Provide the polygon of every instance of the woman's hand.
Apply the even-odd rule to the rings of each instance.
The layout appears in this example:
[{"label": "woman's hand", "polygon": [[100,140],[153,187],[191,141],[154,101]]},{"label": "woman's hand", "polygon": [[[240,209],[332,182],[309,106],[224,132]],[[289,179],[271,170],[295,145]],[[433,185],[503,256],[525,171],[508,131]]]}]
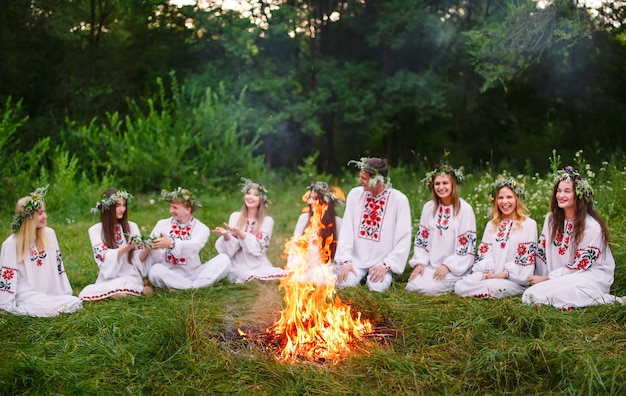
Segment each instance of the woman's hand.
[{"label": "woman's hand", "polygon": [[544,276],[533,275],[528,277],[529,284],[532,286],[533,285],[549,280],[549,277],[545,276]]},{"label": "woman's hand", "polygon": [[356,272],[354,268],[351,263],[347,263],[342,265],[341,266],[339,272],[337,276],[338,282],[344,282],[347,278],[349,273],[352,272],[356,275]]},{"label": "woman's hand", "polygon": [[388,271],[383,265],[377,265],[375,266],[370,268],[368,272],[369,272],[369,278],[373,283],[377,283],[383,281]]},{"label": "woman's hand", "polygon": [[412,272],[409,277],[409,281],[411,281],[417,277],[418,276],[422,276],[424,271],[424,265],[420,264],[417,264]]},{"label": "woman's hand", "polygon": [[506,270],[500,273],[496,274],[495,275],[491,269],[483,274],[482,280],[489,279],[508,279],[510,273]]},{"label": "woman's hand", "polygon": [[444,264],[443,264],[434,272],[433,277],[434,280],[444,280],[447,275],[450,271],[448,267]]}]

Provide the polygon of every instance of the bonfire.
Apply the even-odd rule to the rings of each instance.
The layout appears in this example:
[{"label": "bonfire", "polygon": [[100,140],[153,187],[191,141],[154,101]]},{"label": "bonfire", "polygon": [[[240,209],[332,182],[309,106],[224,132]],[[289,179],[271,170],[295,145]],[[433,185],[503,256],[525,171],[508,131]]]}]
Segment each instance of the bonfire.
[{"label": "bonfire", "polygon": [[280,340],[281,349],[280,356],[282,360],[291,361],[299,358],[313,361],[338,360],[355,347],[356,342],[372,331],[372,326],[368,320],[362,320],[360,311],[353,317],[350,306],[343,303],[336,293],[330,247],[333,242],[332,236],[323,241],[318,232],[323,225],[321,219],[329,205],[320,199],[312,207],[310,223],[303,235],[293,237],[286,243],[285,253],[288,257],[287,268],[290,274],[281,280],[280,287],[285,292],[284,297],[285,306],[279,318],[269,330],[275,338]]}]

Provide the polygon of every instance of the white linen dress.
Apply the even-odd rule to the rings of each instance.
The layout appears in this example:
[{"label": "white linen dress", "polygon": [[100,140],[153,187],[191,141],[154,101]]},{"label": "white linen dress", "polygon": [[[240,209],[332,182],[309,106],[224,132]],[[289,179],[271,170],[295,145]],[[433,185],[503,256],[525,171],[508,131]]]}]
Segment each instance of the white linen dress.
[{"label": "white linen dress", "polygon": [[[464,200],[460,198],[460,208],[458,214],[454,215],[454,209],[452,205],[440,205],[433,217],[433,209],[435,204],[432,200],[427,202],[423,207],[417,232],[414,239],[414,254],[408,264],[413,268],[419,264],[424,266],[423,273],[407,283],[406,290],[417,292],[428,295],[438,295],[453,291],[456,282],[468,274],[475,259],[476,235],[476,224],[475,217],[472,207]],[[434,273],[443,263],[451,270],[443,280],[433,280]]]},{"label": "white linen dress", "polygon": [[573,220],[565,220],[564,234],[557,234],[554,241],[549,240],[551,233],[550,219],[553,214],[549,213],[546,217],[539,243],[535,274],[542,276],[548,276],[549,280],[532,285],[522,294],[522,302],[529,304],[548,304],[564,310],[602,304],[623,303],[621,299],[608,293],[614,279],[615,262],[609,246],[603,242],[600,224],[590,216],[586,217],[583,237],[578,247],[574,250],[571,238],[574,226]]},{"label": "white linen dress", "polygon": [[[273,230],[274,220],[269,216],[265,216],[261,229],[257,231],[257,220],[248,218],[243,230],[247,234],[243,240],[231,235],[228,241],[222,236],[217,240],[215,246],[217,251],[230,257],[231,264],[227,279],[234,283],[242,283],[253,280],[259,280],[266,281],[279,279],[287,274],[286,270],[274,266],[267,257],[267,250],[270,244],[271,237]],[[230,227],[235,227],[240,216],[241,212],[235,212],[230,215],[228,223]]]},{"label": "white linen dress", "polygon": [[[527,217],[521,224],[519,228],[515,228],[515,221],[503,219],[499,223],[497,228],[491,222],[487,222],[481,243],[476,253],[476,260],[472,269],[472,273],[459,281],[455,285],[455,293],[462,296],[472,296],[482,298],[499,298],[521,294],[528,285],[528,277],[534,273],[536,257],[537,233],[537,223],[532,219]],[[509,279],[482,279],[483,275],[490,269],[494,275],[507,271]]]},{"label": "white linen dress", "polygon": [[[143,267],[139,257],[142,250],[135,250],[133,254],[132,263],[128,263],[128,253],[118,257],[118,249],[127,244],[128,242],[120,224],[114,225],[114,235],[117,248],[107,248],[104,242],[102,232],[102,223],[98,223],[89,228],[89,236],[95,261],[99,269],[98,276],[95,283],[87,286],[78,294],[83,301],[95,301],[122,294],[141,296],[144,286],[142,275],[140,271]],[[135,235],[141,235],[137,224],[129,221],[130,234]]]},{"label": "white linen dress", "polygon": [[29,256],[18,263],[16,252],[16,238],[13,233],[3,242],[0,254],[0,309],[13,314],[37,317],[46,317],[57,316],[61,313],[72,313],[82,308],[82,302],[79,298],[72,295],[72,289],[66,273],[55,232],[50,228],[46,227],[44,231],[49,244],[44,251],[39,251],[33,246]]}]

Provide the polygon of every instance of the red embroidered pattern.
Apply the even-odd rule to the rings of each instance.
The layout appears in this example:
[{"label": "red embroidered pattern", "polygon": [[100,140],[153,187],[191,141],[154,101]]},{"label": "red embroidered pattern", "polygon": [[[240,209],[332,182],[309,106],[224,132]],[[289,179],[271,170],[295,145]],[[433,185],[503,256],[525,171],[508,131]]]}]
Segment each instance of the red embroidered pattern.
[{"label": "red embroidered pattern", "polygon": [[10,294],[15,294],[15,292],[11,290],[12,284],[10,281],[14,278],[18,270],[13,268],[6,267],[2,267],[1,270],[2,274],[0,280],[0,292],[6,292]]},{"label": "red embroidered pattern", "polygon": [[181,225],[176,221],[173,222],[170,229],[170,236],[173,242],[172,247],[166,249],[166,253],[165,257],[166,261],[174,265],[186,265],[187,261],[185,257],[179,258],[175,257],[171,252],[175,245],[175,240],[191,240],[191,232],[195,224],[195,220],[193,217],[187,224]]},{"label": "red embroidered pattern", "polygon": [[31,250],[30,254],[30,258],[31,262],[34,262],[40,268],[43,264],[43,260],[47,257],[47,253],[45,251],[39,252],[34,246]]},{"label": "red embroidered pattern", "polygon": [[360,238],[376,241],[380,241],[380,232],[387,206],[390,189],[386,189],[375,197],[373,197],[369,191],[367,193],[363,210],[358,234]]},{"label": "red embroidered pattern", "polygon": [[556,234],[555,239],[553,243],[557,250],[558,254],[562,256],[566,254],[571,242],[571,238],[573,231],[573,220],[566,220],[564,228],[564,234]]},{"label": "red embroidered pattern", "polygon": [[122,227],[119,223],[114,226],[114,239],[117,246],[118,247],[120,247],[124,242],[125,241],[123,233]]},{"label": "red embroidered pattern", "polygon": [[513,221],[511,220],[502,220],[499,224],[498,228],[496,232],[496,236],[495,239],[501,249],[505,249],[512,229]]},{"label": "red embroidered pattern", "polygon": [[452,206],[446,206],[440,205],[437,214],[437,219],[436,226],[439,231],[440,237],[449,227],[449,222],[451,217],[452,211]]}]

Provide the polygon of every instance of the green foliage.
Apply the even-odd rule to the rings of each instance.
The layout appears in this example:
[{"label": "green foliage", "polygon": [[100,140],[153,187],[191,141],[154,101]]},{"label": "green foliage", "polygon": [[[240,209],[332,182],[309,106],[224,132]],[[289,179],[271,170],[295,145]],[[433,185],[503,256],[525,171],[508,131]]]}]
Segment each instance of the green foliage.
[{"label": "green foliage", "polygon": [[0,205],[2,212],[13,211],[17,200],[37,188],[36,177],[44,163],[51,141],[47,138],[34,142],[30,142],[32,148],[25,153],[19,150],[20,143],[18,137],[22,127],[27,122],[28,117],[20,115],[22,110],[22,101],[13,104],[11,98],[8,98],[3,107],[0,107],[0,156],[3,160],[3,164],[0,168],[0,196],[6,197]]},{"label": "green foliage", "polygon": [[158,80],[160,91],[158,99],[146,99],[144,103],[129,102],[133,113],[122,118],[119,113],[109,114],[105,123],[98,123],[95,118],[88,126],[78,126],[72,123],[68,124],[68,133],[74,144],[80,146],[81,163],[91,163],[92,176],[96,178],[113,175],[119,184],[137,192],[158,191],[162,188],[174,188],[181,185],[191,189],[213,189],[223,182],[232,182],[235,174],[254,176],[263,165],[263,157],[253,154],[259,143],[255,137],[244,141],[237,125],[241,102],[230,102],[224,90],[215,93],[209,88],[199,94],[178,86],[176,80],[172,74],[172,99],[167,99],[162,81]]},{"label": "green foliage", "polygon": [[574,46],[577,41],[587,37],[591,28],[589,20],[583,17],[584,12],[570,7],[571,1],[555,1],[543,8],[538,8],[535,1],[525,0],[509,3],[505,19],[497,18],[487,22],[480,28],[464,32],[468,48],[476,71],[484,80],[481,93],[501,83],[504,87],[517,75],[534,63],[540,60],[544,52],[552,48],[558,48],[562,51]]}]

